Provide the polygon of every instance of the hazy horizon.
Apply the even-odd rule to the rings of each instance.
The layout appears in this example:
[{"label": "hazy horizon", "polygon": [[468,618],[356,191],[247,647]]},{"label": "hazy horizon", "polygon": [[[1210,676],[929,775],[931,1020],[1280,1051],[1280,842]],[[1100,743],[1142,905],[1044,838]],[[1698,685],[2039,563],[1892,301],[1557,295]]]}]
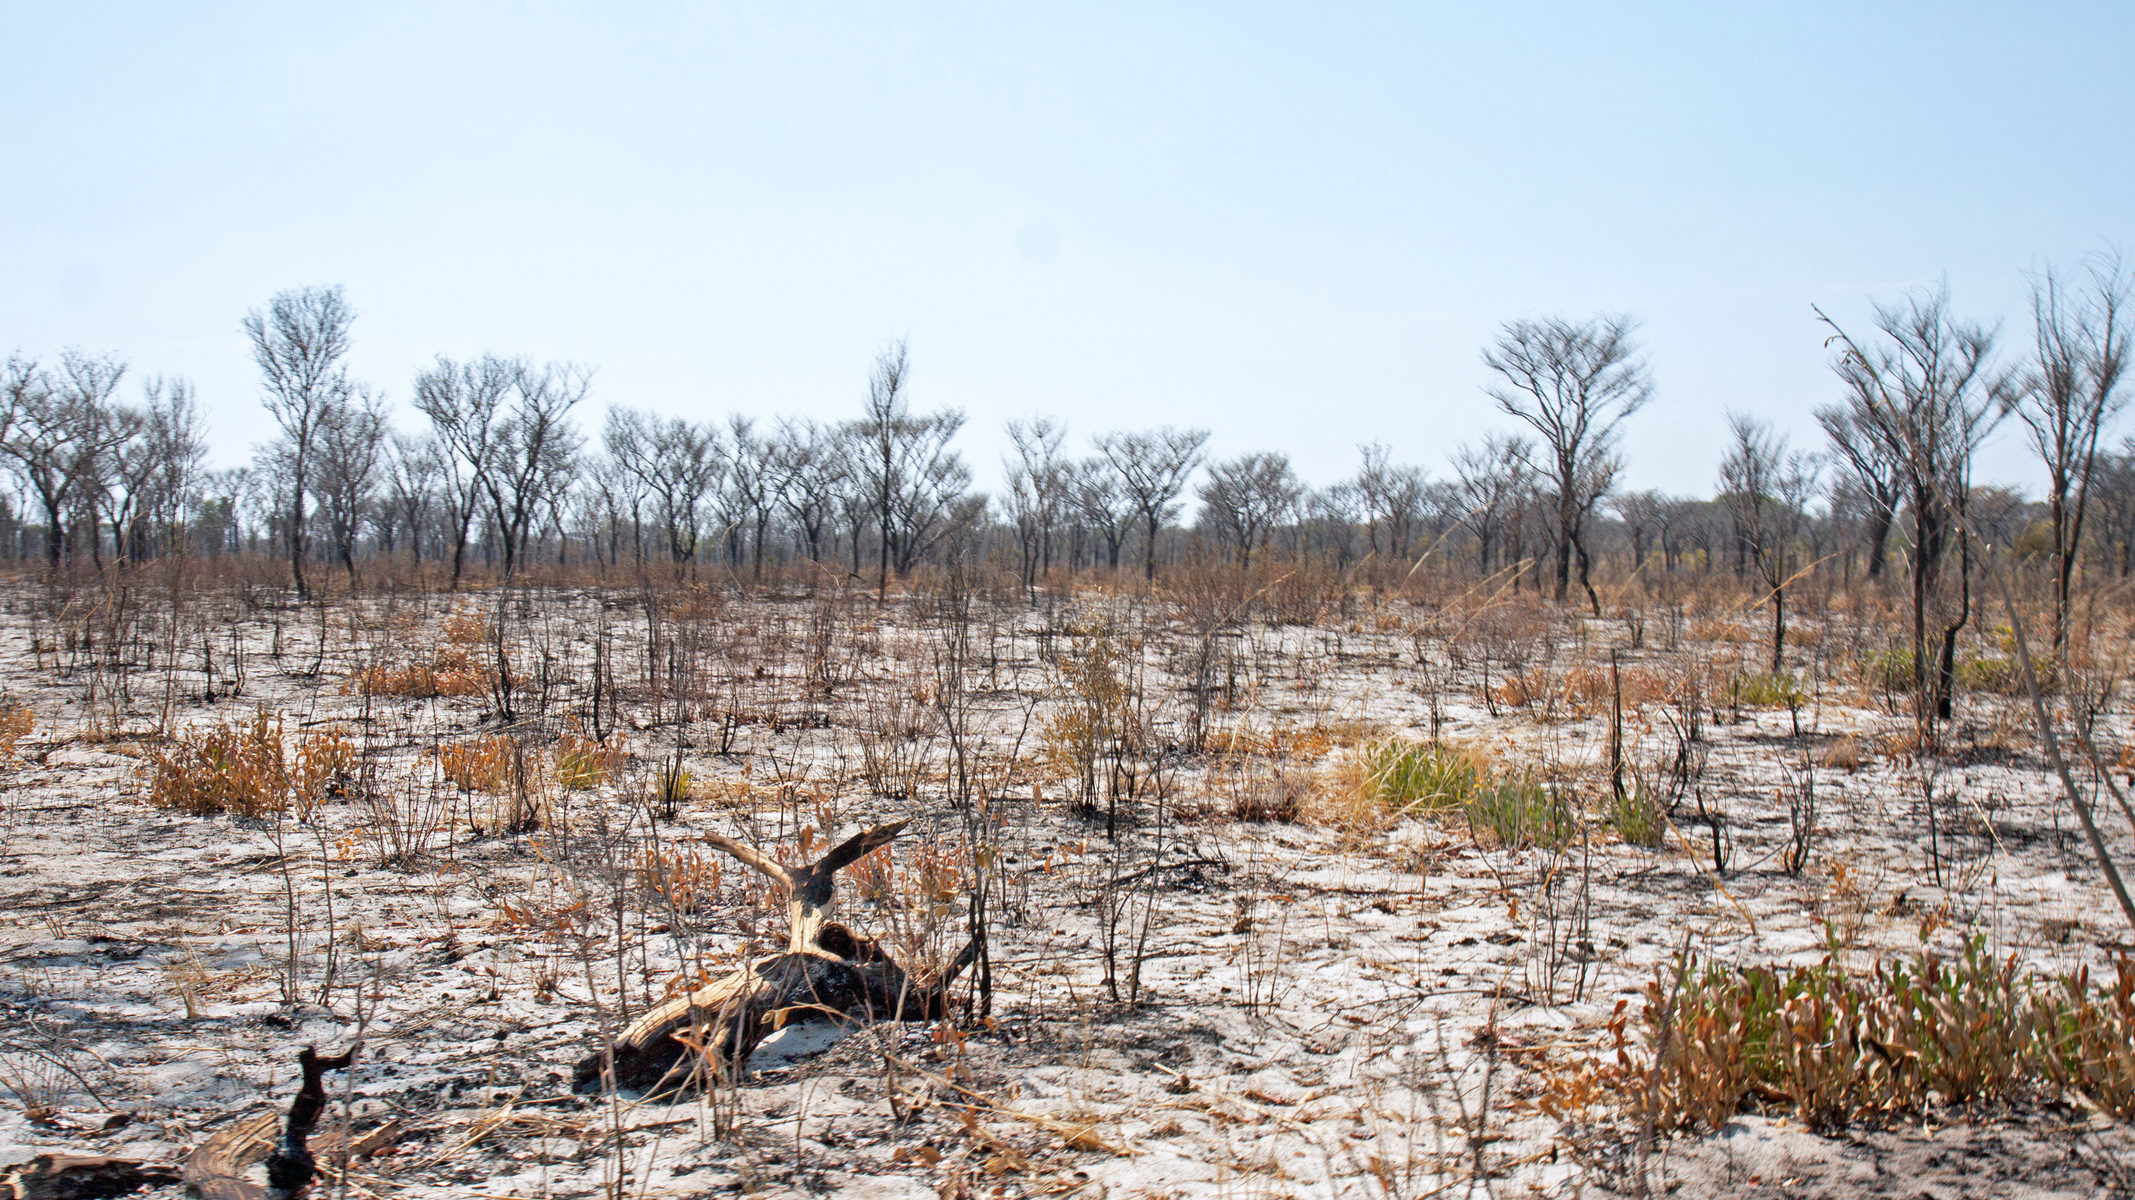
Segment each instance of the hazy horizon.
[{"label": "hazy horizon", "polygon": [[[1508,317],[1626,311],[1640,319],[1659,394],[1626,429],[1627,486],[1709,495],[1730,407],[1775,420],[1803,446],[1821,445],[1808,410],[1837,397],[1811,304],[1865,327],[1869,303],[1947,279],[1959,314],[2002,322],[2008,352],[2028,344],[2027,272],[2129,239],[2128,10],[2086,5],[2036,13],[1968,6],[1791,9],[1775,16],[1686,5],[1625,15],[1570,8],[1345,11],[1339,18],[1228,8],[1010,14],[987,8],[598,11],[536,8],[14,8],[15,66],[1,83],[19,172],[0,204],[12,238],[0,297],[0,350],[113,352],[142,376],[182,373],[197,383],[219,466],[243,461],[266,428],[239,320],[284,287],[339,283],[357,308],[352,370],[389,395],[405,428],[410,377],[435,354],[510,353],[596,365],[588,432],[609,403],[702,417],[854,415],[871,358],[888,338],[910,338],[914,404],[965,411],[964,451],[985,489],[997,484],[1003,420],[1044,413],[1068,420],[1079,453],[1093,432],[1167,423],[1211,428],[1215,456],[1278,448],[1316,485],[1354,471],[1357,443],[1378,439],[1440,476],[1452,445],[1510,425],[1483,397],[1479,348]],[[1981,479],[2037,487],[2023,448],[2007,428],[1981,460]]]}]

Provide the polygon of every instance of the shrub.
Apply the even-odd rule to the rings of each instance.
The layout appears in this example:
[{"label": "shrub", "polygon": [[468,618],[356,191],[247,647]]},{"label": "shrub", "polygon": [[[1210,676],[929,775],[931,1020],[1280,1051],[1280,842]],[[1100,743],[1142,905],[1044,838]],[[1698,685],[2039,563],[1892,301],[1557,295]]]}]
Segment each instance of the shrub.
[{"label": "shrub", "polygon": [[149,803],[199,816],[226,813],[258,819],[276,815],[294,806],[298,815],[307,818],[326,798],[339,793],[351,779],[356,763],[356,748],[337,732],[322,732],[300,738],[293,756],[285,748],[282,719],[261,707],[250,723],[190,731],[149,756],[145,768],[149,773]]},{"label": "shrub", "polygon": [[1558,847],[1568,843],[1577,833],[1577,820],[1570,807],[1540,781],[1526,776],[1501,776],[1477,788],[1466,809],[1472,829],[1489,832],[1498,844],[1509,848]]},{"label": "shrub", "polygon": [[1799,679],[1789,673],[1748,673],[1737,676],[1728,683],[1726,697],[1730,707],[1775,707],[1798,708],[1806,702],[1806,694]]},{"label": "shrub", "polygon": [[466,650],[448,647],[439,649],[430,663],[394,668],[376,665],[360,669],[343,688],[344,694],[422,698],[487,695],[494,677],[493,670],[474,664]]},{"label": "shrub", "polygon": [[440,745],[435,751],[442,774],[464,792],[500,790],[512,779],[518,749],[513,739],[505,735],[496,735],[464,742]]},{"label": "shrub", "polygon": [[1608,1102],[1633,1120],[1659,1129],[1720,1128],[1745,1107],[1781,1111],[1820,1131],[1925,1111],[1931,1100],[1948,1105],[2016,1099],[2056,1089],[2081,1094],[2117,1117],[2135,1116],[2135,960],[2120,959],[2113,985],[2094,989],[2087,969],[2044,979],[2018,972],[2014,955],[1997,960],[1976,937],[1953,959],[1933,954],[1853,973],[1831,958],[1807,967],[1726,969],[1687,957],[1647,986],[1641,1045],[1633,1047],[1626,1002],[1611,1021],[1612,1056],[1551,1073],[1540,1108],[1567,1117],[1596,1102]]},{"label": "shrub", "polygon": [[619,733],[604,740],[596,740],[570,731],[560,736],[554,750],[557,779],[565,788],[578,791],[589,790],[603,783],[622,767],[627,757],[627,752]]},{"label": "shrub", "polygon": [[1632,786],[1613,799],[1609,815],[1609,823],[1626,843],[1651,848],[1658,848],[1663,844],[1666,828],[1666,822],[1660,805],[1644,790]]},{"label": "shrub", "polygon": [[0,761],[13,757],[21,740],[33,730],[35,723],[33,713],[27,705],[16,703],[0,705]]},{"label": "shrub", "polygon": [[1446,811],[1460,808],[1474,796],[1483,773],[1473,756],[1437,743],[1423,743],[1394,739],[1369,747],[1363,754],[1366,785],[1379,802],[1399,815],[1422,811]]}]

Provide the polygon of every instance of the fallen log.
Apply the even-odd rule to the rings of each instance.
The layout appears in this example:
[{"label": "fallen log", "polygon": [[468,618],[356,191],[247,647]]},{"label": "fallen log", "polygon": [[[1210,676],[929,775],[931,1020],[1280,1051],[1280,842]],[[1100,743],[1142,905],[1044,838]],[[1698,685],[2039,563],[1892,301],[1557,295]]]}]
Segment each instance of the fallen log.
[{"label": "fallen log", "polygon": [[879,944],[828,918],[837,871],[894,840],[907,822],[899,821],[865,830],[803,868],[781,864],[754,848],[714,835],[706,841],[773,879],[787,895],[791,927],[787,952],[762,958],[702,988],[652,1008],[618,1036],[613,1044],[579,1062],[573,1087],[582,1093],[612,1087],[662,1094],[705,1083],[709,1071],[722,1078],[737,1072],[764,1037],[793,1020],[825,1019],[863,1021],[936,1019],[946,1012],[948,989],[977,953],[974,941],[937,977],[912,977]]},{"label": "fallen log", "polygon": [[40,1154],[0,1175],[0,1200],[99,1200],[126,1195],[145,1186],[158,1186],[179,1182],[180,1175],[177,1169],[113,1157]]}]

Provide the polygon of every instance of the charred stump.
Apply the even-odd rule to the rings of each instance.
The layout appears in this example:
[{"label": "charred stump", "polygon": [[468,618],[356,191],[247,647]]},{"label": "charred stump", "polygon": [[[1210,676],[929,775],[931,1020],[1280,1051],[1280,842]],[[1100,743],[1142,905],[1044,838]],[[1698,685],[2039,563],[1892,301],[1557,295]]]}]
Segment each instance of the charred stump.
[{"label": "charred stump", "polygon": [[612,1048],[587,1057],[576,1067],[575,1090],[594,1091],[605,1085],[664,1093],[704,1083],[707,1072],[736,1073],[763,1038],[791,1021],[817,1019],[868,1021],[936,1019],[944,1014],[948,989],[976,952],[970,945],[936,978],[911,977],[879,944],[828,918],[837,871],[893,841],[907,823],[900,821],[868,829],[831,849],[810,866],[783,866],[756,849],[714,834],[706,841],[773,879],[787,895],[791,928],[788,951],[760,959],[702,988],[650,1009],[617,1037]]}]

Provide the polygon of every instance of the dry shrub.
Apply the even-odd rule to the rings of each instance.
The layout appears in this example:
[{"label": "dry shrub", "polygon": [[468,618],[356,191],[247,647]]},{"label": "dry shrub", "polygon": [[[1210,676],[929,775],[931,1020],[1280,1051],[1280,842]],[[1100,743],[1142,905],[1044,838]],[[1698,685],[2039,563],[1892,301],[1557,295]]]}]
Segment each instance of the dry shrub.
[{"label": "dry shrub", "polygon": [[486,616],[478,610],[465,612],[456,612],[448,616],[442,624],[442,634],[447,644],[459,646],[479,646],[488,640],[488,621]]},{"label": "dry shrub", "polygon": [[1956,958],[1924,957],[1854,973],[1832,958],[1810,967],[1727,969],[1685,958],[1670,977],[1648,984],[1639,1044],[1634,1045],[1626,1001],[1611,1019],[1612,1054],[1550,1072],[1539,1108],[1563,1119],[1585,1119],[1598,1104],[1646,1128],[1719,1130],[1746,1107],[1787,1114],[1820,1131],[1926,1111],[1931,1101],[1946,1105],[2016,1100],[2061,1089],[2082,1094],[2115,1116],[2135,1115],[2135,961],[2121,959],[2113,986],[2094,989],[2087,970],[2044,979],[2019,972],[2013,955],[1997,960],[1976,937]]},{"label": "dry shrub", "polygon": [[1859,771],[1872,762],[1873,756],[1860,738],[1850,733],[1839,737],[1824,750],[1819,760],[1821,766],[1830,769],[1843,770],[1850,773]]},{"label": "dry shrub", "polygon": [[35,725],[33,713],[27,705],[18,703],[0,704],[0,762],[13,757],[21,740],[33,730]]},{"label": "dry shrub", "polygon": [[480,696],[487,694],[494,679],[494,670],[474,663],[466,650],[448,647],[438,649],[431,662],[395,668],[376,665],[360,669],[343,688],[344,694],[422,698]]},{"label": "dry shrub", "polygon": [[285,749],[282,718],[261,707],[249,724],[224,724],[212,729],[189,731],[168,746],[150,752],[145,768],[149,773],[149,800],[154,806],[200,815],[227,813],[260,820],[294,807],[299,817],[307,817],[328,797],[339,793],[352,777],[356,762],[356,748],[336,731],[301,737],[293,755]]},{"label": "dry shrub", "polygon": [[639,870],[648,901],[684,915],[696,914],[716,901],[722,878],[721,859],[715,855],[706,855],[691,847],[678,845],[667,849],[647,846],[642,853]]},{"label": "dry shrub", "polygon": [[604,740],[597,740],[567,729],[559,738],[553,752],[557,779],[566,789],[583,791],[597,787],[620,770],[627,758],[627,750],[620,734],[614,734]]},{"label": "dry shrub", "polygon": [[495,735],[462,742],[439,745],[435,752],[442,774],[463,792],[500,791],[512,780],[517,752],[516,742],[508,735]]},{"label": "dry shrub", "polygon": [[1533,666],[1524,670],[1508,673],[1501,682],[1492,688],[1489,698],[1502,707],[1528,708],[1549,698],[1555,690],[1545,669],[1539,666]]}]

